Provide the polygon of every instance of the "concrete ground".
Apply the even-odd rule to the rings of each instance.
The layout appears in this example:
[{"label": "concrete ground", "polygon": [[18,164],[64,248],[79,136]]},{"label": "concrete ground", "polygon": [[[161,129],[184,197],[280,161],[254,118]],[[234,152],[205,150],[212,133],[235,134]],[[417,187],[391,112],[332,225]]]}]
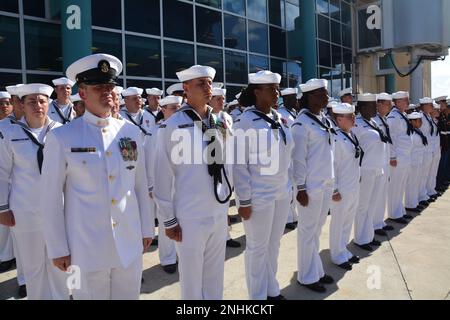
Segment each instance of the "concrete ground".
[{"label": "concrete ground", "polygon": [[[361,263],[354,266],[352,271],[346,272],[331,264],[329,256],[329,217],[321,236],[321,255],[326,273],[332,275],[336,281],[335,285],[327,286],[328,291],[324,294],[316,294],[296,284],[297,258],[297,231],[287,232],[282,239],[280,251],[278,277],[282,293],[287,299],[314,300],[330,299],[339,300],[418,300],[422,299],[443,300],[450,300],[450,191],[419,215],[413,214],[415,218],[406,226],[394,225],[397,229],[389,234],[389,238],[376,237],[382,241],[382,246],[372,253],[367,253],[350,244],[349,248],[353,253],[362,257]],[[169,275],[164,272],[159,264],[156,248],[152,248],[144,257],[144,282],[142,286],[141,299],[148,300],[166,300],[179,299],[180,292],[177,274]],[[224,296],[225,300],[248,299],[245,278],[244,257],[245,239],[242,223],[233,224],[231,236],[243,244],[242,248],[227,248],[225,271]],[[0,299],[17,299],[16,271],[12,271],[0,274]],[[230,215],[237,215],[236,208],[230,207]]]}]

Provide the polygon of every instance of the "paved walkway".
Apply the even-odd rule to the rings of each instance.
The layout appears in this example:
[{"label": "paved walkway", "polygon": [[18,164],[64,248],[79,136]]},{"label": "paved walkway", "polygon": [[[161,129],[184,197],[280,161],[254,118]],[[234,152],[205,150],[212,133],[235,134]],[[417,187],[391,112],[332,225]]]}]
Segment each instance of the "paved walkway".
[{"label": "paved walkway", "polygon": [[[296,284],[297,257],[297,231],[287,232],[282,240],[280,252],[278,277],[283,294],[289,299],[312,299],[316,300],[329,299],[361,299],[414,300],[423,299],[450,300],[450,190],[420,215],[413,214],[415,218],[408,226],[393,225],[397,228],[387,239],[376,237],[383,241],[380,248],[369,254],[352,245],[348,246],[352,252],[362,257],[361,263],[354,266],[352,271],[346,272],[331,264],[329,256],[329,217],[321,237],[321,254],[326,272],[335,278],[336,284],[329,286],[326,294],[316,294]],[[151,251],[144,256],[144,283],[142,287],[141,299],[179,299],[180,293],[177,274],[168,276],[159,266],[156,248],[152,247]],[[224,299],[248,299],[245,281],[244,252],[245,240],[242,223],[233,224],[232,237],[241,242],[244,247],[236,249],[227,248],[225,271]],[[0,275],[0,299],[16,299],[17,284],[14,270]],[[236,210],[234,206],[230,210],[231,215],[236,214]]]}]

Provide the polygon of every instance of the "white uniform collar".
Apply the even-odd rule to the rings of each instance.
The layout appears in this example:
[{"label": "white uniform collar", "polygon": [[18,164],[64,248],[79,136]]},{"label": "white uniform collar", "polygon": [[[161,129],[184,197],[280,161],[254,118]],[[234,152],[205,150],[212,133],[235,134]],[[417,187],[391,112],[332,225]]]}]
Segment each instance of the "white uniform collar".
[{"label": "white uniform collar", "polygon": [[108,126],[112,118],[110,114],[107,118],[100,118],[94,115],[87,110],[86,110],[83,116],[83,119],[90,124],[91,124],[98,127],[104,127]]}]

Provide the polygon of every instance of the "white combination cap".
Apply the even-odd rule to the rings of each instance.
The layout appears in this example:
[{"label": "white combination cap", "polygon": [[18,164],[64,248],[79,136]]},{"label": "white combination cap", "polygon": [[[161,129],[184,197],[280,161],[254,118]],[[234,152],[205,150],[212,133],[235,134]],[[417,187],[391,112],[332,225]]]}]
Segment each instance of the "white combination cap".
[{"label": "white combination cap", "polygon": [[209,78],[214,79],[216,72],[217,71],[213,68],[208,66],[196,65],[195,65],[187,69],[176,73],[176,74],[178,78],[181,82],[185,82],[191,80],[199,78]]},{"label": "white combination cap", "polygon": [[147,95],[162,96],[163,94],[163,90],[162,90],[158,88],[152,88],[150,89],[146,89],[146,91]]},{"label": "white combination cap", "polygon": [[141,96],[143,92],[143,89],[141,88],[134,87],[130,87],[122,91],[122,93],[121,93],[123,97],[136,96]]},{"label": "white combination cap", "polygon": [[19,87],[17,92],[19,97],[19,98],[23,99],[22,98],[28,95],[35,94],[40,94],[45,95],[48,97],[50,97],[54,90],[51,86],[45,84],[35,83],[33,84],[27,84]]},{"label": "white combination cap", "polygon": [[351,95],[353,91],[352,87],[348,88],[347,88],[341,91],[340,90],[339,97],[343,97],[343,96],[351,94],[349,95]]},{"label": "white combination cap", "polygon": [[308,92],[323,88],[327,89],[328,85],[328,81],[324,79],[312,79],[303,84],[302,85],[301,83],[300,88],[303,94]]},{"label": "white combination cap", "polygon": [[392,97],[394,100],[400,99],[409,98],[409,92],[404,91],[400,91],[395,93],[392,95]]},{"label": "white combination cap", "polygon": [[183,101],[183,99],[182,97],[169,95],[169,96],[166,97],[160,100],[160,103],[159,101],[160,106],[164,106],[172,104],[177,104],[181,105]]},{"label": "white combination cap", "polygon": [[93,54],[80,59],[76,61],[68,67],[66,74],[67,78],[78,83],[84,83],[89,85],[116,83],[115,81],[122,71],[123,66],[120,60],[112,55],[104,54]]},{"label": "white combination cap", "polygon": [[414,112],[410,114],[407,117],[408,119],[413,120],[418,119],[422,119],[423,115],[422,113],[418,112]]},{"label": "white combination cap", "polygon": [[364,93],[366,94],[359,94],[358,97],[358,102],[376,102],[377,100],[377,95],[369,93]]},{"label": "white combination cap", "polygon": [[347,103],[335,103],[333,106],[333,113],[338,114],[354,114],[355,112],[355,106],[352,105]]},{"label": "white combination cap", "polygon": [[281,91],[281,96],[293,95],[297,95],[298,93],[298,88],[287,88]]},{"label": "white combination cap", "polygon": [[381,93],[377,95],[377,100],[380,101],[392,101],[392,95],[391,95],[387,93]]},{"label": "white combination cap", "polygon": [[274,73],[270,71],[266,70],[262,70],[255,73],[250,73],[248,76],[248,80],[249,84],[279,84],[281,81],[281,75],[277,73]]},{"label": "white combination cap", "polygon": [[183,85],[182,83],[176,83],[168,87],[166,91],[168,95],[172,95],[175,92],[184,92]]},{"label": "white combination cap", "polygon": [[67,86],[67,85],[73,87],[73,85],[76,83],[65,77],[61,77],[63,78],[60,78],[52,80],[53,84],[56,86],[62,85]]},{"label": "white combination cap", "polygon": [[8,92],[4,91],[0,91],[0,99],[10,99],[11,97],[11,96]]}]

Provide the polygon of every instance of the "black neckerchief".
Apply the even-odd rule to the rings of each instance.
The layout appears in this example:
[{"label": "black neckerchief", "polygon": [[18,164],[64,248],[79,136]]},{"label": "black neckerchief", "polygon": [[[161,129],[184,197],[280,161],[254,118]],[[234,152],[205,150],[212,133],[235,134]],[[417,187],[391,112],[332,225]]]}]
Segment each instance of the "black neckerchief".
[{"label": "black neckerchief", "polygon": [[155,123],[156,121],[156,117],[150,109],[149,107],[144,109],[149,113],[155,118]]},{"label": "black neckerchief", "polygon": [[407,125],[407,135],[410,136],[413,132],[414,131],[412,126],[411,124],[405,115],[402,113],[396,108],[397,109],[394,109],[403,119],[406,123]]},{"label": "black neckerchief", "polygon": [[[207,165],[209,174],[213,179],[213,184],[215,197],[217,201],[221,204],[228,203],[232,195],[232,188],[230,184],[223,163],[217,164],[216,162]],[[178,110],[185,113],[194,123],[198,125],[201,123],[201,128],[203,135],[210,129],[215,129],[215,133],[219,135],[219,133],[215,126],[215,122],[214,118],[212,114],[212,108],[208,108],[207,118],[208,120],[208,125],[206,125],[197,112],[189,106],[188,106]],[[223,183],[222,177],[222,173],[225,178],[229,191],[228,195],[223,201],[219,196],[217,190],[218,185]],[[216,136],[212,135],[208,145],[213,144],[216,140]],[[216,149],[211,150],[211,156],[215,158]],[[221,149],[219,151],[223,153]]]},{"label": "black neckerchief", "polygon": [[430,135],[433,136],[434,134],[434,127],[433,122],[430,118],[429,119],[427,114],[426,114],[424,114],[425,118],[428,122],[431,129]]},{"label": "black neckerchief", "polygon": [[332,134],[336,135],[336,131],[332,128],[330,123],[328,119],[324,116],[325,120],[328,123],[326,124],[325,124],[321,121],[314,115],[309,111],[307,111],[303,113],[311,119],[321,126],[321,127],[325,129],[329,135],[329,143],[331,146],[331,136]]},{"label": "black neckerchief", "polygon": [[296,112],[294,113],[293,114],[292,109],[289,109],[285,106],[284,105],[284,110],[285,108],[287,112],[288,112],[295,120],[297,116]]},{"label": "black neckerchief", "polygon": [[[40,175],[42,172],[42,167],[44,156],[43,152],[45,144],[39,142],[38,140],[30,130],[28,126],[24,124],[19,122],[15,122],[15,124],[19,125],[22,129],[24,132],[35,145],[38,146],[37,155],[37,161]],[[45,134],[46,135],[54,125],[54,122],[52,122],[47,126]]]},{"label": "black neckerchief", "polygon": [[389,144],[393,144],[392,139],[390,134],[390,130],[389,126],[386,121],[385,121],[381,115],[378,115],[378,117],[381,121],[383,125],[386,129],[386,134],[388,141]]},{"label": "black neckerchief", "polygon": [[70,122],[70,116],[72,112],[72,108],[73,107],[69,106],[69,118],[66,118],[61,111],[59,107],[59,106],[56,101],[53,101],[52,105],[53,103],[54,108],[58,114],[58,115],[62,121],[62,124],[65,124]]},{"label": "black neckerchief", "polygon": [[420,129],[414,129],[414,132],[418,134],[421,137],[423,145],[426,146],[428,145],[428,141],[427,139]]},{"label": "black neckerchief", "polygon": [[363,117],[360,118],[369,126],[374,130],[378,132],[379,135],[382,142],[384,143],[388,143],[389,141],[389,139],[388,138],[380,128],[374,125],[368,121]]},{"label": "black neckerchief", "polygon": [[362,165],[362,161],[364,156],[364,152],[360,145],[360,144],[356,136],[351,131],[350,134],[349,134],[344,131],[340,129],[339,131],[354,145],[355,149],[355,159],[360,159],[360,161],[359,165],[361,166]]},{"label": "black neckerchief", "polygon": [[265,121],[271,125],[271,129],[274,130],[279,130],[280,133],[286,146],[287,142],[286,134],[281,123],[279,122],[279,118],[277,113],[273,110],[271,110],[272,116],[273,114],[274,119],[272,119],[262,112],[258,110],[254,109],[256,110],[252,110],[253,113],[260,117]]},{"label": "black neckerchief", "polygon": [[141,115],[140,122],[138,123],[134,121],[132,116],[131,115],[128,111],[125,111],[125,115],[127,116],[130,121],[131,122],[140,129],[143,134],[146,135],[146,136],[150,134],[142,127],[143,121],[143,115]]}]

